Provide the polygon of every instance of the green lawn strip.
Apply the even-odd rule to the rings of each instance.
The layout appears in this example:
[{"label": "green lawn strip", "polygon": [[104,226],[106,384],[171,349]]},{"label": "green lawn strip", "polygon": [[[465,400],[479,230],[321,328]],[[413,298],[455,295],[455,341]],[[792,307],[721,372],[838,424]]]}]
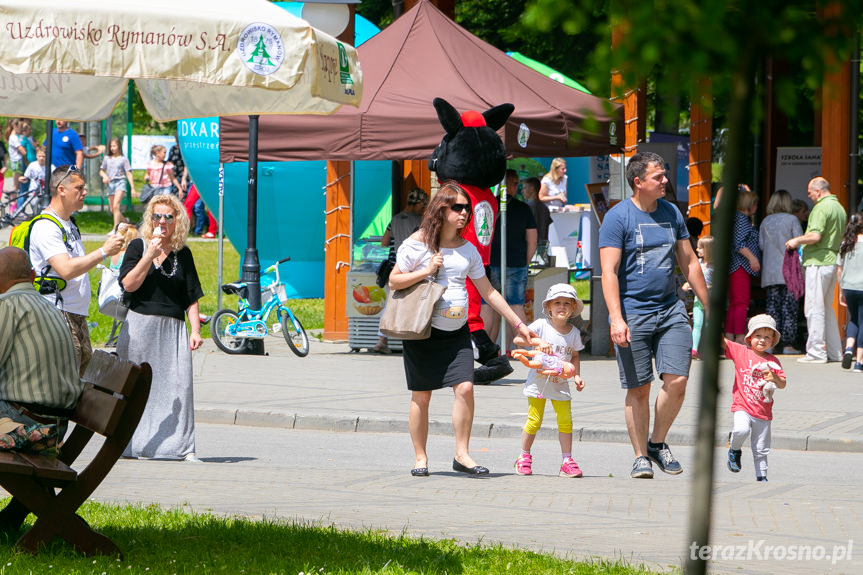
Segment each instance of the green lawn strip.
[{"label": "green lawn strip", "polygon": [[[199,302],[200,312],[211,316],[217,311],[218,269],[218,244],[214,241],[195,241],[188,244],[193,253],[205,296]],[[110,333],[112,322],[111,318],[99,313],[96,295],[101,274],[96,270],[89,272],[93,296],[90,303],[89,322],[97,322],[97,326],[91,329],[91,339],[97,346],[106,342]],[[323,328],[323,299],[290,299],[288,305],[307,330]],[[230,242],[225,242],[223,270],[225,282],[236,280],[240,257]],[[223,294],[222,306],[236,309],[237,301],[236,296],[227,296]],[[84,243],[87,251],[98,249],[100,242],[90,241]],[[210,337],[209,326],[203,326],[201,335],[205,338]],[[97,233],[86,227],[82,226],[82,232],[87,233]]]},{"label": "green lawn strip", "polygon": [[13,552],[8,541],[0,549],[0,572],[4,575],[40,573],[87,574],[127,573],[139,574],[208,574],[212,573],[257,574],[455,574],[593,574],[636,575],[652,573],[641,566],[631,566],[621,560],[611,561],[598,559],[576,562],[548,553],[537,553],[509,548],[494,544],[463,544],[453,540],[439,540],[387,535],[377,530],[349,531],[328,525],[219,516],[180,509],[165,510],[156,505],[112,505],[90,502],[81,507],[80,514],[93,528],[111,538],[125,554],[122,561],[114,557],[87,558],[75,553],[62,541],[56,540],[37,556]]},{"label": "green lawn strip", "polygon": [[[107,235],[113,228],[113,215],[108,211],[83,211],[75,214],[75,219],[78,226],[82,233],[91,234],[103,234]],[[124,209],[123,213],[132,223],[137,224],[140,220],[141,214],[134,211],[129,211]]]}]

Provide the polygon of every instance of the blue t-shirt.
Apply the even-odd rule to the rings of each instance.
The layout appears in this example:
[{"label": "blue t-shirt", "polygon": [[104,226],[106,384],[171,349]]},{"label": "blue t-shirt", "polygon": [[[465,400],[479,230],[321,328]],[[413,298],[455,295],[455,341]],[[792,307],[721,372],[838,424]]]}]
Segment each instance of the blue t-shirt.
[{"label": "blue t-shirt", "polygon": [[76,164],[76,151],[84,149],[78,135],[73,129],[69,128],[61,132],[54,127],[52,139],[52,156],[51,161],[54,168],[66,165],[72,165]]},{"label": "blue t-shirt", "polygon": [[676,241],[688,240],[689,236],[683,217],[679,210],[667,201],[659,199],[655,211],[648,213],[639,209],[630,198],[617,204],[607,212],[599,232],[599,248],[610,247],[622,249],[621,260],[618,270],[619,289],[623,316],[649,314],[663,309],[675,303],[677,299],[674,274]]}]

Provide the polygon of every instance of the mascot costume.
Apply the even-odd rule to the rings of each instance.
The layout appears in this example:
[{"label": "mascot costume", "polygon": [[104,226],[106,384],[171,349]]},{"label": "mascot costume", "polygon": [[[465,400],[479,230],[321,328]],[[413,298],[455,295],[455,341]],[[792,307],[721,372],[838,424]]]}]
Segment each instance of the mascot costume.
[{"label": "mascot costume", "polygon": [[[470,199],[474,215],[462,236],[479,250],[484,266],[489,267],[491,246],[498,209],[498,202],[489,188],[503,181],[506,170],[506,153],[504,145],[496,131],[502,127],[514,110],[514,106],[508,103],[495,106],[484,112],[468,111],[460,115],[454,107],[441,98],[435,98],[433,102],[440,122],[446,133],[430,158],[428,166],[430,170],[437,173],[438,180],[442,183],[450,181],[460,186]],[[482,365],[474,370],[475,384],[486,384],[505,376],[513,371],[507,358],[499,355],[500,349],[489,337],[480,318],[481,297],[469,278],[466,283],[469,297],[468,322],[474,346],[475,359]]]}]

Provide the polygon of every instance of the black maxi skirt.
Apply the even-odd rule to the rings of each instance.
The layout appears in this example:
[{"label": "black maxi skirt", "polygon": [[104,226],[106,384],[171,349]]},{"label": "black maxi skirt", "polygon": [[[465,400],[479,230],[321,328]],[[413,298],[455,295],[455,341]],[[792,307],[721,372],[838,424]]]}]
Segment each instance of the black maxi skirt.
[{"label": "black maxi skirt", "polygon": [[429,391],[453,386],[466,381],[473,382],[473,351],[469,329],[466,323],[460,329],[453,331],[444,331],[432,327],[430,338],[423,340],[403,340],[403,357],[408,389],[412,391]]}]

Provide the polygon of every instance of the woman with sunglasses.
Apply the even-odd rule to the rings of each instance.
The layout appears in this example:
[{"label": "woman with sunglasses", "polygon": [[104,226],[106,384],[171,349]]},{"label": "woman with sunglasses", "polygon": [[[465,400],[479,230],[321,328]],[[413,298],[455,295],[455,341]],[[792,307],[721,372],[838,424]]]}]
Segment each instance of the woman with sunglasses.
[{"label": "woman with sunglasses", "polygon": [[[181,202],[174,195],[157,195],[148,203],[140,229],[141,237],[129,243],[120,270],[120,282],[129,299],[129,312],[118,339],[117,352],[121,356],[137,363],[148,362],[153,370],[152,387],[145,411],[133,437],[123,455],[127,457],[178,459],[196,462],[195,449],[191,351],[199,348],[202,343],[198,301],[203,295],[191,250],[185,245],[189,229],[189,220]],[[185,320],[188,316],[192,334],[187,334]]]},{"label": "woman with sunglasses", "polygon": [[501,295],[493,289],[486,275],[480,255],[474,246],[461,237],[472,215],[472,208],[467,194],[456,184],[446,183],[436,194],[425,211],[420,228],[402,243],[397,253],[396,264],[391,273],[389,283],[391,290],[406,288],[437,272],[436,282],[447,287],[433,312],[431,335],[427,340],[403,341],[403,356],[408,389],[412,392],[409,415],[409,426],[415,453],[413,476],[429,475],[426,448],[428,432],[428,411],[432,391],[451,386],[455,397],[452,413],[456,450],[452,465],[454,470],[472,475],[488,474],[489,470],[475,462],[468,451],[474,411],[473,380],[473,352],[467,321],[468,296],[465,284],[466,278],[470,277],[483,299],[510,322],[518,333],[528,340],[536,336],[509,307]]}]

